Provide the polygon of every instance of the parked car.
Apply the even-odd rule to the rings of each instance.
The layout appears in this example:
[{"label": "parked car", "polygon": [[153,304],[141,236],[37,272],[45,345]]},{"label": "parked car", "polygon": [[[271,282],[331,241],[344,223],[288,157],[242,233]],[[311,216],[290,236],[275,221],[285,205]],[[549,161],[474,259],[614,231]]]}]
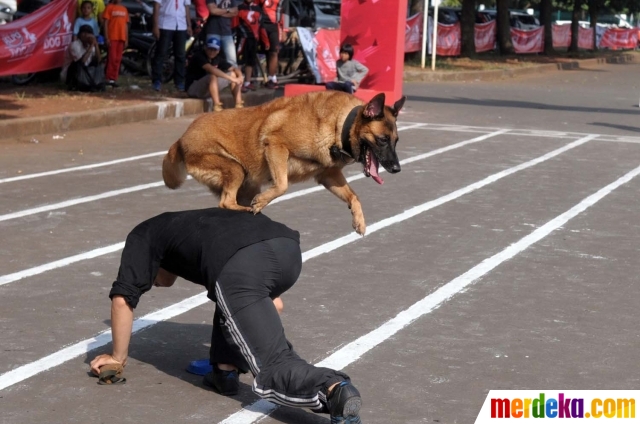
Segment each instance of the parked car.
[{"label": "parked car", "polygon": [[[571,24],[571,20],[557,20],[553,23],[555,24],[560,25],[569,25]],[[586,29],[590,28],[590,23],[587,21],[579,21],[579,26]]]},{"label": "parked car", "polygon": [[[529,30],[536,29],[540,27],[540,23],[538,19],[534,16],[524,12],[516,11],[510,11],[510,27],[523,30]],[[486,22],[496,19],[497,11],[493,10],[486,9],[482,11],[478,11],[478,15],[483,15],[482,20]]]},{"label": "parked car", "polygon": [[316,19],[316,28],[340,28],[340,16],[341,0],[313,0]]},{"label": "parked car", "polygon": [[11,6],[3,2],[0,2],[0,25],[3,24],[11,22],[13,19],[14,14],[16,9],[12,9]]}]

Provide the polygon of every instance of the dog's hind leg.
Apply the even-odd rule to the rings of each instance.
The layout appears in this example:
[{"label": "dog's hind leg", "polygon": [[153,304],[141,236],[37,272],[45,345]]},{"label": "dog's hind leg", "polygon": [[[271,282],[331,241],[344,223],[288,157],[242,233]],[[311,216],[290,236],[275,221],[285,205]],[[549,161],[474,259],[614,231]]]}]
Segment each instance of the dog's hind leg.
[{"label": "dog's hind leg", "polygon": [[252,211],[250,207],[238,205],[236,198],[238,191],[242,185],[245,175],[243,168],[235,161],[216,155],[208,155],[200,159],[196,167],[192,167],[188,171],[196,180],[203,184],[207,185],[212,192],[220,196],[219,208],[244,211]]},{"label": "dog's hind leg", "polygon": [[268,204],[274,199],[285,193],[288,187],[288,163],[289,153],[288,149],[284,146],[271,143],[265,142],[266,146],[265,152],[265,156],[269,169],[273,183],[273,185],[263,192],[255,196],[251,204],[253,213],[257,214]]},{"label": "dog's hind leg", "polygon": [[337,168],[328,168],[316,177],[316,180],[336,196],[348,204],[350,210],[352,215],[352,225],[355,231],[360,235],[364,235],[366,230],[366,226],[362,209],[361,204],[358,197],[348,184],[341,170]]}]

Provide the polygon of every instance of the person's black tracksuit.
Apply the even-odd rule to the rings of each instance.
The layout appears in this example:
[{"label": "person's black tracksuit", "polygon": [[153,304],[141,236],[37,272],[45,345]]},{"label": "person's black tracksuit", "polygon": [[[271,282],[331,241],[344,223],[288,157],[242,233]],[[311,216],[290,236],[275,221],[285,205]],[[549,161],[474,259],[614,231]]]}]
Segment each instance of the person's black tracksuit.
[{"label": "person's black tracksuit", "polygon": [[160,267],[185,279],[206,286],[209,298],[217,304],[212,335],[211,362],[234,364],[243,372],[251,371],[254,376],[253,391],[264,399],[287,406],[305,407],[317,412],[327,412],[325,405],[327,389],[335,383],[350,380],[346,374],[326,368],[314,367],[299,357],[287,340],[278,314],[272,301],[293,286],[301,271],[301,254],[299,244],[299,233],[260,214],[254,216],[249,213],[213,208],[201,210],[165,213],[140,223],[127,237],[117,278],[109,296],[121,295],[135,309],[141,295],[150,289]]}]

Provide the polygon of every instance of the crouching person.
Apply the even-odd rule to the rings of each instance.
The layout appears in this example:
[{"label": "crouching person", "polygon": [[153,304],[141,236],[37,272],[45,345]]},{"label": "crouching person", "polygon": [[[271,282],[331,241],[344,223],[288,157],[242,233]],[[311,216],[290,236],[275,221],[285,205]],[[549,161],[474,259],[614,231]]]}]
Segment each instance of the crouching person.
[{"label": "crouching person", "polygon": [[235,102],[235,108],[243,108],[243,103],[241,93],[243,78],[241,70],[225,61],[219,54],[220,50],[220,41],[217,37],[207,36],[206,44],[204,50],[195,53],[189,62],[186,78],[187,90],[189,97],[204,99],[210,97],[213,99],[214,111],[221,111],[223,108],[220,98],[220,91],[230,85]]},{"label": "crouching person", "polygon": [[71,90],[88,91],[103,91],[106,84],[103,67],[99,64],[100,58],[100,52],[98,43],[92,27],[89,25],[82,25],[78,31],[78,39],[72,42],[67,49],[61,74],[61,80],[66,83],[67,87]]},{"label": "crouching person", "polygon": [[205,287],[209,298],[216,303],[213,325],[210,359],[213,371],[205,376],[205,383],[224,395],[236,395],[239,385],[238,373],[251,372],[254,376],[253,391],[262,398],[281,405],[305,408],[330,414],[332,423],[358,424],[361,396],[346,374],[327,368],[313,366],[298,356],[286,337],[278,312],[281,307],[279,297],[294,285],[301,271],[302,263],[298,232],[263,215],[215,208],[161,214],[136,226],[127,237],[117,278],[110,291],[113,350],[111,354],[100,355],[91,361],[91,371],[102,380],[114,378],[119,380],[127,360],[133,320],[133,311],[142,295],[154,286],[171,287],[178,276]]}]

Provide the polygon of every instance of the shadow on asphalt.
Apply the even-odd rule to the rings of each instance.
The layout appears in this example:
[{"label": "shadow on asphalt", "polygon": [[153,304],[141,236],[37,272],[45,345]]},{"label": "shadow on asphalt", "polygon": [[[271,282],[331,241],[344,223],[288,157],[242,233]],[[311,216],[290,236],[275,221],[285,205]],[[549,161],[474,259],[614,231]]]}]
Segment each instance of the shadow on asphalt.
[{"label": "shadow on asphalt", "polygon": [[482,100],[467,98],[445,98],[422,96],[408,95],[407,100],[412,101],[447,104],[469,105],[483,107],[495,107],[546,110],[554,110],[568,112],[582,112],[603,114],[602,113],[625,115],[637,115],[638,111],[632,108],[626,109],[601,108],[582,106],[561,106],[541,103],[521,101],[499,100],[494,100],[490,99]]},{"label": "shadow on asphalt", "polygon": [[635,127],[623,125],[614,124],[599,122],[593,122],[588,125],[591,125],[605,127],[623,130],[633,132],[640,133],[640,127]]},{"label": "shadow on asphalt", "polygon": [[[203,377],[189,373],[185,370],[191,361],[209,357],[209,349],[211,337],[212,324],[191,324],[163,321],[133,335],[130,343],[129,356],[130,361],[124,376],[128,379],[132,379],[133,370],[136,364],[131,364],[131,359],[147,364],[168,375],[189,383],[201,390],[209,391],[214,402],[219,395],[202,383]],[[312,424],[326,424],[330,422],[327,414],[314,414],[306,410],[296,408],[280,407],[269,416],[285,424],[298,424],[302,422]],[[248,406],[260,399],[252,391],[251,386],[241,381],[239,394],[230,398],[238,402],[238,409]],[[85,361],[87,367],[94,357],[104,353],[111,353],[113,344],[109,343],[105,346],[89,352]],[[95,378],[88,374],[88,384],[95,384]],[[139,375],[145,371],[138,368],[134,374]],[[247,376],[243,376],[241,380],[248,381]],[[110,321],[105,320],[106,325],[110,325]],[[210,318],[213,319],[213,307]],[[143,399],[145,394],[140,393]]]}]

